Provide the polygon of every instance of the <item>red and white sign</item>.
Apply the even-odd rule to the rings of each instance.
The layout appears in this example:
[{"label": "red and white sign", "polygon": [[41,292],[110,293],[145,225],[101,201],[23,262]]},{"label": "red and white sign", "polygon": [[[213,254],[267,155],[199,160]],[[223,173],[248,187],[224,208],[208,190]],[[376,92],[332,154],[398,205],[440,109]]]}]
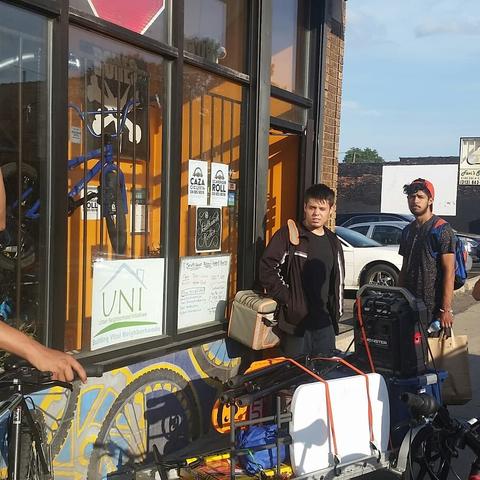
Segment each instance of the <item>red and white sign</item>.
[{"label": "red and white sign", "polygon": [[138,33],[144,34],[165,8],[165,0],[88,0],[94,14],[98,17],[111,22]]}]

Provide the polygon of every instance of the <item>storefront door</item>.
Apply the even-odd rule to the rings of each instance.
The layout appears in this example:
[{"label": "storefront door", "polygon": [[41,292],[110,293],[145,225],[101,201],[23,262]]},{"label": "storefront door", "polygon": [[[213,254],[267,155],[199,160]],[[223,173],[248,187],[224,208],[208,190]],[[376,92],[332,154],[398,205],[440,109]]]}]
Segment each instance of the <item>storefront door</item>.
[{"label": "storefront door", "polygon": [[275,232],[291,218],[295,219],[297,215],[298,182],[300,158],[300,135],[272,129],[271,128],[269,136],[269,160],[267,202],[266,235],[267,244]]}]

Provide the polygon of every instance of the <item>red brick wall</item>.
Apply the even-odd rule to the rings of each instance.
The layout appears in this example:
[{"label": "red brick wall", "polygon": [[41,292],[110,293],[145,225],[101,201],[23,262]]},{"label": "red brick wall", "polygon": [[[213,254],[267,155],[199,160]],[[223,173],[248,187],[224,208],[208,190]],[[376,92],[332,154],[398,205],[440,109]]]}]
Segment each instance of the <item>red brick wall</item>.
[{"label": "red brick wall", "polygon": [[[323,140],[321,164],[321,173],[320,178],[322,182],[328,185],[336,191],[337,189],[340,121],[343,69],[344,46],[344,17],[342,25],[334,20],[327,21],[327,41],[325,62],[325,66],[323,117]],[[334,225],[334,217],[330,223]]]}]

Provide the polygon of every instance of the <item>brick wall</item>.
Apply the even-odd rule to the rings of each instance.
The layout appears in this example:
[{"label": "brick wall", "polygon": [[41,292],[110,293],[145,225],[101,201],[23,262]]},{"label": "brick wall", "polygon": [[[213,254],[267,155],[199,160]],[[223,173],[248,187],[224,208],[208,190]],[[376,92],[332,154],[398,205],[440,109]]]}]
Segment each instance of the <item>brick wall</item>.
[{"label": "brick wall", "polygon": [[[344,28],[345,14],[344,3],[341,9],[342,21],[340,22],[332,16],[327,23],[328,30],[324,73],[325,72],[323,107],[323,135],[320,180],[327,185],[337,191],[338,166],[339,138],[340,132],[340,119],[342,88],[344,50]],[[334,226],[334,219],[332,218],[332,223]]]}]

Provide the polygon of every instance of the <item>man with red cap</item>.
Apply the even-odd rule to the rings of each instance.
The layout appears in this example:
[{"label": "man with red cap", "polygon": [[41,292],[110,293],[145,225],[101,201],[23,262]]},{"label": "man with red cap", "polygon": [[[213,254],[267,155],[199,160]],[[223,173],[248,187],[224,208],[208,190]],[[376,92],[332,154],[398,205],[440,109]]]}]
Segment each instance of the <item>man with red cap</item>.
[{"label": "man with red cap", "polygon": [[400,245],[399,252],[403,257],[403,263],[399,278],[399,285],[408,289],[414,296],[423,300],[429,312],[431,321],[438,320],[441,328],[450,328],[453,323],[453,313],[452,306],[455,272],[455,240],[454,233],[450,225],[444,220],[433,214],[433,205],[435,194],[434,186],[430,181],[419,178],[404,187],[404,192],[407,196],[408,205],[411,212],[416,219],[403,230]]}]

